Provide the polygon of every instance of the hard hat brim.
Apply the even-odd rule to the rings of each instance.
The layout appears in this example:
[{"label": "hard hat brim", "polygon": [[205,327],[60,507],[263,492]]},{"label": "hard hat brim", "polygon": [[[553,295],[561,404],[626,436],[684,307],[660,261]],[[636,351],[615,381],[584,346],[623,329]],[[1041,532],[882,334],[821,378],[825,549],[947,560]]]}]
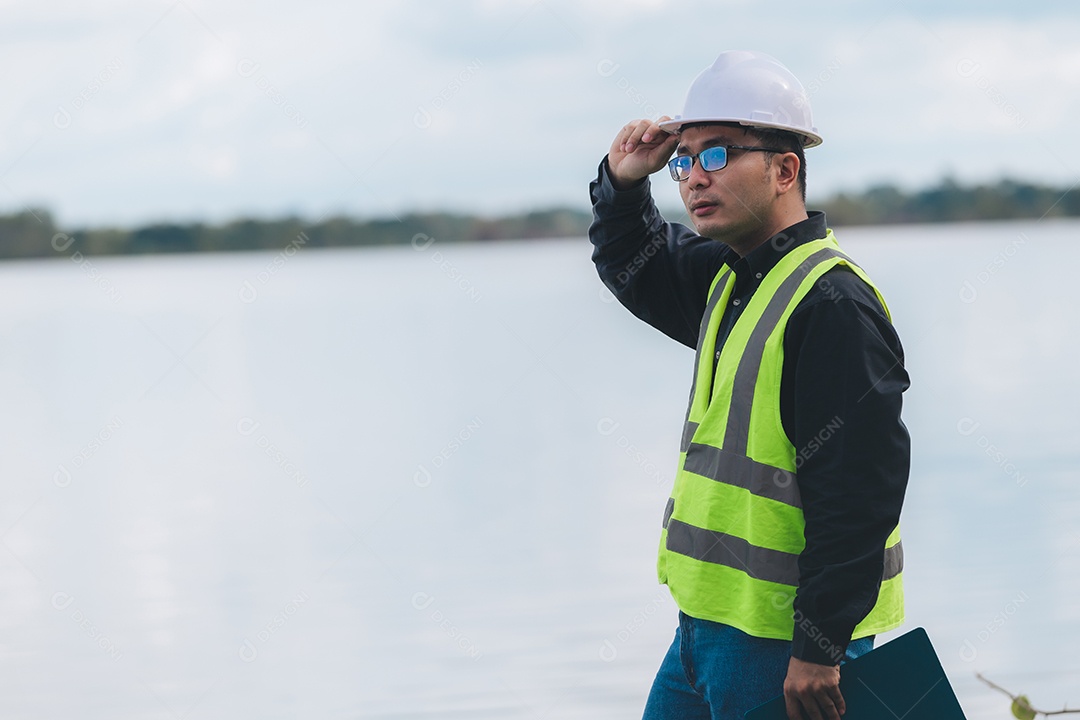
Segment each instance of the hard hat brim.
[{"label": "hard hat brim", "polygon": [[815,132],[778,123],[760,122],[748,122],[744,119],[711,117],[687,118],[677,116],[673,119],[659,123],[659,127],[669,133],[678,134],[685,125],[702,123],[707,124],[736,124],[744,127],[782,130],[803,137],[803,148],[813,148],[823,143],[822,137]]}]

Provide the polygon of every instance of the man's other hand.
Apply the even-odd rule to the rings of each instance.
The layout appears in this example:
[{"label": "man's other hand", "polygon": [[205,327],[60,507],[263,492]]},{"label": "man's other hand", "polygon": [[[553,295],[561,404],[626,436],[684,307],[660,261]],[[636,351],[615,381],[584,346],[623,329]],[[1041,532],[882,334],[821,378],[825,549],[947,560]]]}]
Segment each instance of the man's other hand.
[{"label": "man's other hand", "polygon": [[784,685],[784,693],[786,709],[789,720],[839,720],[847,709],[839,689],[840,672],[838,666],[816,664],[791,657]]},{"label": "man's other hand", "polygon": [[616,189],[626,189],[645,177],[663,168],[672,155],[678,143],[677,136],[661,129],[658,124],[671,118],[664,116],[656,120],[643,119],[630,122],[616,135],[608,154],[608,165],[611,179]]}]

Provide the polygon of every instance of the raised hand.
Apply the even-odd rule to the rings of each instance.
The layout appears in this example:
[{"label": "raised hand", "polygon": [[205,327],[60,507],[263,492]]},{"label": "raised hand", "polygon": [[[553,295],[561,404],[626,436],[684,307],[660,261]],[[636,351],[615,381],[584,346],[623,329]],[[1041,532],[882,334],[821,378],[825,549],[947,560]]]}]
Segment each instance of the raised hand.
[{"label": "raised hand", "polygon": [[674,152],[678,142],[677,136],[661,129],[658,124],[671,118],[664,116],[656,120],[642,119],[630,122],[620,130],[613,142],[608,154],[608,165],[611,179],[617,189],[624,189],[653,173],[663,168]]}]

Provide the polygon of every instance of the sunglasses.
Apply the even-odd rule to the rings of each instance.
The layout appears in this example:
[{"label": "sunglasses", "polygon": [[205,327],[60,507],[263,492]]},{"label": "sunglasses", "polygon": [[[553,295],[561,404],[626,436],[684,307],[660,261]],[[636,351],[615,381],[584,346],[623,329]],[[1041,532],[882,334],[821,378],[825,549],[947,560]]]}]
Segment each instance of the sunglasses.
[{"label": "sunglasses", "polygon": [[789,152],[781,149],[756,146],[718,145],[706,149],[695,155],[677,155],[668,162],[668,168],[673,180],[680,182],[686,181],[690,176],[695,158],[699,161],[703,170],[707,172],[715,172],[727,166],[728,150],[761,151],[779,153]]}]

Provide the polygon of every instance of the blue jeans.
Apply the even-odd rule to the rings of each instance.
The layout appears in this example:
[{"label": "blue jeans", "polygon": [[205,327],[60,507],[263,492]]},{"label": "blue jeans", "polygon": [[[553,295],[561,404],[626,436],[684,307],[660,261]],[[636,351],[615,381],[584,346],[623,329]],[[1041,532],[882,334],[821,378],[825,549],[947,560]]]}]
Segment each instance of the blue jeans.
[{"label": "blue jeans", "polygon": [[[744,713],[782,693],[791,652],[791,641],[753,637],[725,624],[692,618],[680,612],[675,638],[662,663],[651,690],[642,720],[743,720]],[[873,636],[850,641],[845,659],[853,659],[872,650]]]}]

